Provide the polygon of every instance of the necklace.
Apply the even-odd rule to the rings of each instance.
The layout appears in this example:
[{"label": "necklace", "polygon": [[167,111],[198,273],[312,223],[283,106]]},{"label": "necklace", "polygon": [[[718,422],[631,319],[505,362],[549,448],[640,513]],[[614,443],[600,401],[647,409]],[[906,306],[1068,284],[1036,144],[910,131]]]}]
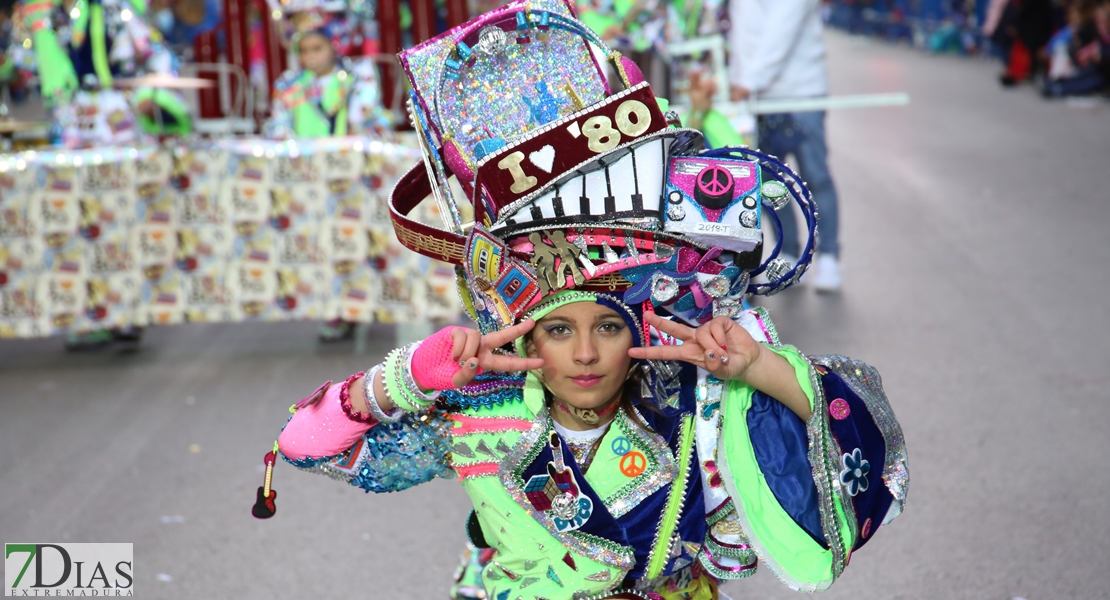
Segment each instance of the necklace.
[{"label": "necklace", "polygon": [[610,429],[611,423],[585,431],[569,430],[555,421],[554,427],[572,454],[583,474],[587,472],[607,431]]},{"label": "necklace", "polygon": [[596,454],[601,442],[603,435],[599,435],[598,437],[590,441],[577,442],[568,440],[565,442],[571,451],[584,475],[587,472]]},{"label": "necklace", "polygon": [[609,406],[599,409],[584,409],[566,405],[566,404],[556,399],[554,403],[564,412],[572,415],[588,425],[596,425],[600,422],[600,417],[608,414],[614,411],[620,405],[619,401],[611,403]]}]

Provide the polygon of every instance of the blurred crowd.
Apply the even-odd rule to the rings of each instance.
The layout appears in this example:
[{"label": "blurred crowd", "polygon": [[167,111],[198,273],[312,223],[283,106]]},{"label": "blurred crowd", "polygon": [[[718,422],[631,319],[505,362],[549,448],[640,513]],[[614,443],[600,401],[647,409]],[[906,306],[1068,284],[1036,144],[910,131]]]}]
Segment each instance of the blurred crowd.
[{"label": "blurred crowd", "polygon": [[1009,87],[1024,82],[1034,83],[1047,98],[1105,93],[1110,89],[1110,0],[995,0],[991,3],[982,31],[989,36],[996,54],[1004,61],[1006,68],[1000,79],[1001,84]]},{"label": "blurred crowd", "polygon": [[825,5],[825,18],[830,26],[857,34],[880,38],[895,42],[903,42],[937,53],[975,54],[983,47],[983,41],[977,25],[981,20],[987,0],[826,0]]},{"label": "blurred crowd", "polygon": [[829,0],[825,6],[825,18],[830,25],[854,33],[912,45],[933,52],[995,56],[1006,65],[1000,78],[1002,85],[1009,87],[1022,83],[1034,84],[1047,98],[1106,93],[1110,79],[1110,5],[1107,0]]}]

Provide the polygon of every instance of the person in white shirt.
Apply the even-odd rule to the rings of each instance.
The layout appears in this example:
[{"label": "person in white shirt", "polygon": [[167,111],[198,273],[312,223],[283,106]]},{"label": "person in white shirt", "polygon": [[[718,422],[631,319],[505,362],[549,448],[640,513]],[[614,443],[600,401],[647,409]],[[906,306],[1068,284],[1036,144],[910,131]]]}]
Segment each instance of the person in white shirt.
[{"label": "person in white shirt", "polygon": [[[761,100],[805,99],[823,97],[829,93],[820,0],[730,0],[731,29],[729,33],[731,96],[734,102],[754,96]],[[798,171],[807,183],[819,209],[819,239],[816,258],[807,280],[820,292],[836,292],[841,286],[838,231],[838,197],[828,166],[824,110],[766,115],[759,117],[760,150],[782,158],[792,154]],[[799,255],[796,218],[790,210],[778,213],[783,223],[783,252],[795,257]]]}]

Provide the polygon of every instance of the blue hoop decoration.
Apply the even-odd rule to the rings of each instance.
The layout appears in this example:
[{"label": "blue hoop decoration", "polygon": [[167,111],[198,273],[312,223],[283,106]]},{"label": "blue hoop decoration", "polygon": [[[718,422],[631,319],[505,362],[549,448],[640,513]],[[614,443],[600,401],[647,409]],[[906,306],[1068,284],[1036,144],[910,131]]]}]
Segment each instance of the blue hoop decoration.
[{"label": "blue hoop decoration", "polygon": [[[776,157],[746,148],[721,148],[704,152],[699,155],[709,158],[739,158],[759,163],[763,173],[771,179],[783,184],[793,200],[801,209],[806,223],[807,239],[797,263],[781,277],[765,284],[751,283],[747,291],[754,295],[773,295],[795,284],[811,263],[817,234],[817,207],[808,188],[798,175]],[[782,246],[783,229],[781,221],[773,208],[764,200],[765,212],[769,214],[774,225],[777,239],[772,251],[761,265],[749,274],[754,277],[765,272],[769,264],[779,256]]]}]

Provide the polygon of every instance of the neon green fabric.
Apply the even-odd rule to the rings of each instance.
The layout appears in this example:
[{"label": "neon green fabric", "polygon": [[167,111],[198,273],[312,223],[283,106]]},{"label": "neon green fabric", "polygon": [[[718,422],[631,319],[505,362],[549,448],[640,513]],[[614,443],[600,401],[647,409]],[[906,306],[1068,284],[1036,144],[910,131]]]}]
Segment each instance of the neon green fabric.
[{"label": "neon green fabric", "polygon": [[53,30],[44,29],[34,32],[32,36],[41,88],[41,93],[45,101],[51,102],[63,98],[67,98],[78,89],[78,82],[75,70],[68,56],[59,43]]},{"label": "neon green fabric", "polygon": [[350,87],[333,72],[323,91],[322,103],[327,113],[335,115],[333,136],[346,136],[348,127],[347,118]]},{"label": "neon green fabric", "polygon": [[401,3],[399,7],[399,11],[400,27],[402,31],[406,31],[411,28],[413,21],[413,15],[411,9],[407,3]]},{"label": "neon green fabric", "polygon": [[[622,571],[605,565],[586,555],[569,550],[509,494],[497,474],[464,479],[461,483],[472,502],[487,543],[498,550],[498,557],[483,569],[483,582],[489,598],[497,598],[508,590],[511,599],[525,593],[527,597],[564,598],[572,591],[600,592],[611,587],[623,577]],[[524,402],[508,402],[488,408],[463,410],[462,415],[480,418],[508,418],[533,420],[544,401],[543,387],[530,374],[524,392]],[[480,432],[463,435],[453,434],[453,446],[458,449],[461,443],[474,450],[481,440],[490,448],[498,447],[498,438],[506,446],[514,448],[522,441],[520,431],[509,430],[496,433]],[[547,418],[547,431],[538,437],[541,444],[546,444],[547,434],[554,429]],[[609,572],[607,581],[597,581],[597,573]],[[563,560],[568,552],[573,559],[574,569]],[[476,459],[491,460],[476,453]],[[585,579],[593,574],[595,580]]]},{"label": "neon green fabric", "polygon": [[[705,135],[708,146],[712,148],[735,147],[745,145],[745,140],[735,129],[725,116],[715,110],[711,109],[705,114],[700,131]],[[689,121],[690,115],[683,115],[682,121],[685,123]]]},{"label": "neon green fabric", "polygon": [[[524,403],[532,415],[537,414],[545,404],[545,392],[542,384],[533,372],[529,372],[527,376],[523,392]],[[522,356],[527,355],[518,346],[518,352]]]},{"label": "neon green fabric", "polygon": [[101,4],[91,6],[89,32],[92,45],[92,57],[94,68],[102,88],[112,87],[112,77],[110,67],[108,63],[108,52],[106,44],[106,35],[104,17],[104,10]]},{"label": "neon green fabric", "polygon": [[134,10],[137,15],[141,17],[147,16],[148,8],[148,3],[144,0],[129,0],[129,3]]},{"label": "neon green fabric", "polygon": [[[622,26],[623,19],[636,4],[635,0],[615,0],[611,5],[611,12],[603,13],[595,9],[591,3],[581,2],[577,5],[580,12],[579,20],[596,33],[602,35],[612,26]],[[637,28],[634,22],[632,28]]]},{"label": "neon green fabric", "polygon": [[[601,592],[613,586],[622,575],[621,571],[607,567],[587,556],[569,550],[542,525],[534,519],[509,495],[495,476],[464,479],[462,486],[472,500],[487,543],[498,550],[498,557],[484,568],[483,579],[488,598],[497,598],[506,591],[514,598],[527,592],[527,597],[562,598],[569,597],[568,591]],[[606,571],[611,575],[608,582],[589,581],[585,577]],[[571,555],[577,569],[573,569],[562,560],[567,553]],[[525,588],[520,588],[525,578],[533,581]],[[547,574],[548,567],[559,581],[557,582]]]},{"label": "neon green fabric", "polygon": [[[686,494],[686,485],[690,485],[689,479],[690,459],[694,443],[693,424],[693,415],[686,415],[683,419],[678,463],[679,471],[669,491],[666,506],[655,541],[650,561],[645,574],[646,578],[653,579],[659,576],[669,557],[668,551],[672,542],[673,532],[677,526],[678,514]],[[701,482],[694,481],[695,486]]]},{"label": "neon green fabric", "polygon": [[305,102],[292,109],[294,131],[297,136],[302,137],[327,137],[331,135],[330,124],[327,120],[316,107],[307,102]]},{"label": "neon green fabric", "polygon": [[[307,91],[312,87],[315,76],[310,71],[303,71],[297,81],[306,92],[295,106],[289,107],[292,114],[294,134],[299,137],[318,137],[343,136],[347,134],[348,126],[348,108],[350,85],[340,80],[335,72],[326,76],[319,106],[307,99]],[[334,132],[328,115],[335,115],[335,127]]]},{"label": "neon green fabric", "polygon": [[[747,415],[755,389],[742,382],[730,381],[726,390],[721,407],[722,419],[719,453],[725,487],[735,502],[745,528],[762,562],[792,587],[806,591],[825,589],[834,579],[838,570],[833,563],[833,553],[820,545],[793,520],[777,501],[759,468],[747,426]],[[791,346],[768,347],[787,360],[794,369],[800,385],[813,407],[815,396],[808,361]],[[837,521],[841,526],[841,537],[850,544],[850,535],[837,499]],[[823,443],[819,440],[810,443]]]},{"label": "neon green fabric", "polygon": [[599,35],[603,35],[610,27],[620,25],[620,20],[614,16],[600,13],[594,10],[588,10],[580,15],[579,20],[590,29]]},{"label": "neon green fabric", "polygon": [[72,36],[70,42],[71,46],[79,47],[83,44],[87,36],[90,13],[86,0],[76,0],[69,12],[70,22],[69,24],[72,32]]},{"label": "neon green fabric", "polygon": [[139,123],[146,132],[157,135],[188,135],[192,129],[192,122],[188,107],[180,96],[171,92],[164,91],[160,92],[150,88],[141,88],[135,92],[134,100],[136,106],[149,99],[154,102],[157,108],[169,114],[175,122],[164,122],[164,131],[159,131],[158,120],[136,112]]},{"label": "neon green fabric", "polygon": [[680,30],[682,35],[687,38],[694,38],[697,34],[697,29],[702,16],[703,0],[671,0],[675,8],[674,14],[678,17]]},{"label": "neon green fabric", "polygon": [[[701,131],[705,136],[710,148],[717,148],[738,146],[746,144],[744,139],[735,129],[724,115],[715,110],[710,109],[703,120]],[[664,114],[670,108],[669,99],[657,97],[657,103]],[[680,117],[684,125],[689,122],[690,115],[689,113]]]}]

